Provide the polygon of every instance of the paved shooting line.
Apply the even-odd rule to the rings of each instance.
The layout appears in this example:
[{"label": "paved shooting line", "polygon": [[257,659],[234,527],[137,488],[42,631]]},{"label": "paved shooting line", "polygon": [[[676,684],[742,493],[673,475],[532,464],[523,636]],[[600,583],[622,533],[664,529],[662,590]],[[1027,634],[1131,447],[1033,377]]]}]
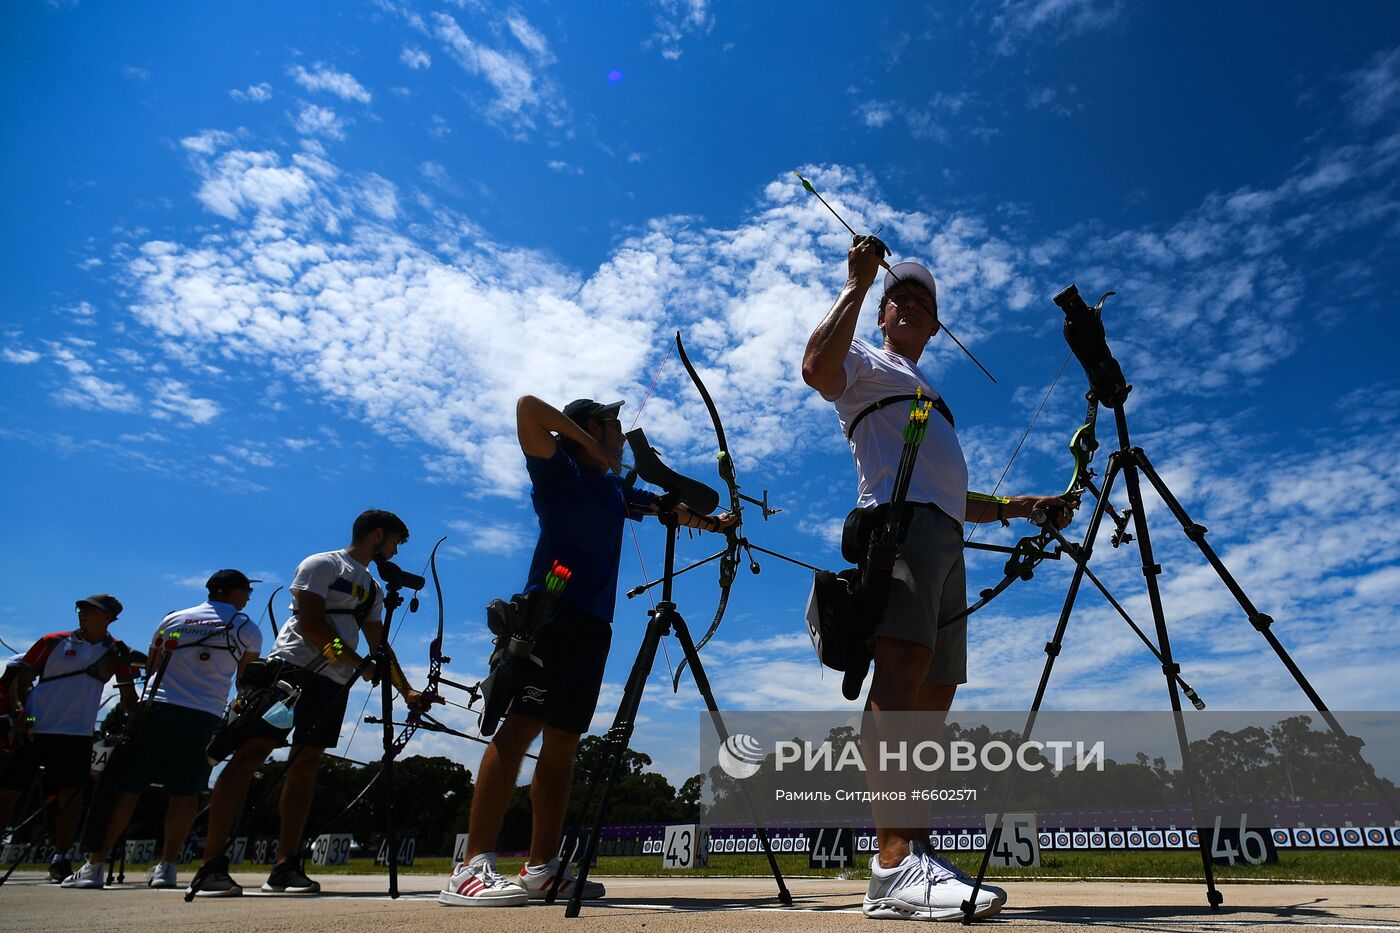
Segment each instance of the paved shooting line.
[{"label": "paved shooting line", "polygon": [[[385,876],[321,876],[327,893],[316,898],[264,895],[257,891],[262,874],[239,873],[248,890],[243,898],[203,899],[185,905],[180,892],[145,889],[138,874],[125,885],[98,891],[67,891],[42,883],[39,874],[19,874],[0,890],[0,911],[4,929],[34,933],[80,930],[149,933],[196,930],[200,933],[282,931],[314,933],[377,933],[407,927],[417,931],[476,931],[538,933],[542,929],[568,931],[575,923],[562,919],[562,907],[449,909],[435,904],[440,877],[409,874],[400,878],[401,898],[396,901],[385,896]],[[1038,882],[1008,883],[1011,905],[997,918],[977,925],[979,929],[1018,928],[1034,931],[1120,930],[1135,933],[1278,933],[1281,929],[1400,932],[1400,887],[1308,884],[1222,886],[1227,909],[1215,914],[1204,907],[1204,887],[1190,883]],[[793,878],[788,884],[798,903],[792,909],[776,905],[770,878],[606,878],[611,898],[601,904],[586,905],[576,924],[580,932],[687,933],[694,931],[753,931],[757,933],[824,933],[828,931],[889,931],[901,929],[899,923],[869,921],[859,914],[864,882]]]}]

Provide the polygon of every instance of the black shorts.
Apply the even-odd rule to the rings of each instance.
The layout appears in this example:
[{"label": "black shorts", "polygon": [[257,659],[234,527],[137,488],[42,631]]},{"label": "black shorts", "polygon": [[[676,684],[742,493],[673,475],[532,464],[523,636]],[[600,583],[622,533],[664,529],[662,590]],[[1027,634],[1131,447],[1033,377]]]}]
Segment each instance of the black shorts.
[{"label": "black shorts", "polygon": [[161,784],[170,796],[196,796],[207,788],[211,767],[205,750],[214,732],[222,723],[221,717],[207,712],[173,704],[156,702],[152,704],[141,736],[117,778],[119,789],[138,794],[153,784]]},{"label": "black shorts", "polygon": [[337,683],[329,678],[303,671],[293,678],[284,673],[282,677],[300,688],[301,692],[294,706],[294,723],[290,744],[324,749],[333,748],[339,743],[341,726],[347,708],[350,685]]},{"label": "black shorts", "polygon": [[33,734],[27,743],[11,746],[12,755],[0,777],[0,787],[10,790],[23,790],[28,787],[41,766],[44,770],[44,786],[47,792],[85,786],[90,778],[92,762],[93,742],[92,737],[48,734]]},{"label": "black shorts", "polygon": [[602,682],[612,634],[611,624],[581,611],[561,600],[554,619],[539,630],[533,654],[543,663],[537,683],[523,692],[515,701],[512,712],[533,717],[561,730],[580,735],[587,732],[595,711]]}]

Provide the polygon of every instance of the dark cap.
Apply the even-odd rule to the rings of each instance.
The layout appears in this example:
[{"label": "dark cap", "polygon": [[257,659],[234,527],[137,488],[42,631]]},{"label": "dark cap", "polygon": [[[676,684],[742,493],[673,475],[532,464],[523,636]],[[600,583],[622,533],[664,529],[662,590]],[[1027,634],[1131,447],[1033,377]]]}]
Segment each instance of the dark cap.
[{"label": "dark cap", "polygon": [[109,613],[115,618],[122,612],[123,607],[119,600],[110,594],[101,593],[92,595],[76,601],[75,605],[79,608],[87,606]]},{"label": "dark cap", "polygon": [[206,583],[206,587],[210,593],[222,592],[232,589],[251,589],[253,583],[263,582],[259,580],[251,580],[243,573],[235,569],[221,569],[212,575]]},{"label": "dark cap", "polygon": [[576,399],[564,407],[563,414],[585,429],[589,420],[597,420],[601,421],[617,418],[618,412],[625,402],[621,401],[605,404],[588,399]]}]

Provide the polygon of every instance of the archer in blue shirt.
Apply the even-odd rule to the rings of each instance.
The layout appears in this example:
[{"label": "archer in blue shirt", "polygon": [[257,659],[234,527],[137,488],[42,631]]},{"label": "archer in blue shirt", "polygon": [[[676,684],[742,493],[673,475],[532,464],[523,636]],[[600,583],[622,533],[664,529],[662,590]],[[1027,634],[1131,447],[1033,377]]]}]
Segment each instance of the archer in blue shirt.
[{"label": "archer in blue shirt", "polygon": [[[533,651],[544,667],[540,678],[522,691],[483,756],[473,797],[465,856],[439,897],[439,903],[455,906],[513,906],[544,895],[560,867],[557,853],[572,781],[573,761],[579,739],[592,722],[609,650],[624,521],[657,514],[658,496],[629,486],[619,476],[624,434],[617,417],[623,402],[604,404],[586,398],[573,401],[561,411],[528,394],[517,401],[517,433],[532,483],[532,502],[541,526],[527,581],[527,589],[540,586],[555,561],[573,571],[552,619],[538,633]],[[525,751],[542,732],[543,740],[531,787],[533,814],[530,856],[518,879],[508,880],[495,870],[495,844]],[[729,515],[702,516],[679,504],[674,512],[681,526],[719,532],[733,524]],[[590,899],[603,896],[603,885],[589,881],[582,897]],[[572,895],[572,878],[567,875],[558,888],[561,897]]]}]

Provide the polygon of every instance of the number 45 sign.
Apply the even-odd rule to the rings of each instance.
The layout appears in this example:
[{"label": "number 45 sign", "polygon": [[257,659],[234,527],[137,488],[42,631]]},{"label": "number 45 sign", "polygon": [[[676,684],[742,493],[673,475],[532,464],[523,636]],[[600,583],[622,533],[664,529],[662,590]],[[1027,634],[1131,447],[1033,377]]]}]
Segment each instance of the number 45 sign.
[{"label": "number 45 sign", "polygon": [[[993,846],[990,864],[1005,868],[1039,867],[1040,863],[1040,850],[1035,813],[1006,813],[1002,819],[1000,837]],[[996,818],[996,814],[986,814],[986,827],[990,838]]]}]

